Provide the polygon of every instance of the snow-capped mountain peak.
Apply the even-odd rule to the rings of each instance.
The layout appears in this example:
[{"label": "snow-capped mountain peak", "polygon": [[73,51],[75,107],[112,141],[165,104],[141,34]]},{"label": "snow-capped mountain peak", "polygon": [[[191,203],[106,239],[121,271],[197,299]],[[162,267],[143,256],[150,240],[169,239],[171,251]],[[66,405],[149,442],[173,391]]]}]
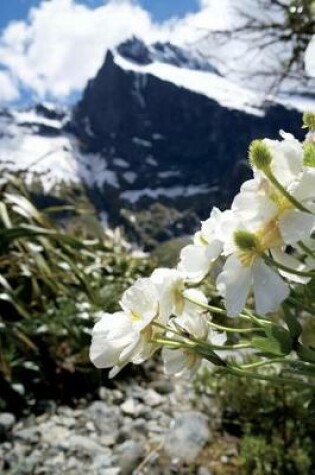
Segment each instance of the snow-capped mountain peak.
[{"label": "snow-capped mountain peak", "polygon": [[[224,207],[250,173],[245,161],[248,145],[253,138],[268,136],[276,138],[279,128],[300,135],[301,113],[270,101],[268,109],[262,110],[259,95],[233,83],[221,75],[201,58],[167,43],[148,46],[135,38],[106,54],[106,59],[95,77],[89,81],[82,98],[71,110],[60,110],[49,104],[37,105],[34,109],[22,110],[0,111],[0,186],[9,174],[20,172],[27,184],[41,194],[61,196],[66,187],[83,190],[102,217],[106,215],[110,224],[124,224],[139,239],[148,228],[156,240],[162,240],[191,231],[200,218],[205,218],[211,204]],[[158,214],[154,226],[142,224],[145,218],[151,221],[154,212]],[[136,215],[140,216],[142,225],[136,228]]]},{"label": "snow-capped mountain peak", "polygon": [[117,47],[117,51],[120,56],[137,65],[142,66],[148,65],[155,62],[168,64],[176,67],[200,71],[205,71],[220,75],[220,71],[216,68],[197,51],[181,48],[168,42],[164,43],[158,42],[149,45],[140,39],[135,37],[133,37]]}]

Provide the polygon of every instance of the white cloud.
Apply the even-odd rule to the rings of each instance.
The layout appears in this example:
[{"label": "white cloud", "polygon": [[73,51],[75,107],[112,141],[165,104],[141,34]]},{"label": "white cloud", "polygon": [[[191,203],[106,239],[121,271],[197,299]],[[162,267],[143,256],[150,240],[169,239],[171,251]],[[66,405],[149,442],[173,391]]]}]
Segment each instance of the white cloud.
[{"label": "white cloud", "polygon": [[19,98],[19,92],[13,81],[10,77],[8,73],[4,71],[0,71],[0,102],[8,102],[16,100]]},{"label": "white cloud", "polygon": [[148,13],[138,6],[127,1],[112,0],[108,4],[94,9],[77,3],[73,0],[52,0],[48,2],[44,2],[38,7],[31,10],[27,21],[12,22],[4,31],[0,40],[0,61],[22,85],[34,91],[39,98],[50,96],[61,99],[67,97],[71,92],[82,89],[89,78],[93,76],[102,63],[106,50],[113,47],[133,34],[152,40],[158,37],[159,27],[153,24]]},{"label": "white cloud", "polygon": [[[79,4],[74,0],[50,0],[50,2],[42,2],[39,7],[31,9],[29,16],[25,21],[11,22],[0,37],[0,64],[5,66],[17,83],[30,90],[38,100],[45,99],[64,100],[73,92],[82,90],[90,78],[94,76],[102,63],[107,49],[112,48],[132,35],[139,36],[149,42],[159,40],[187,46],[198,44],[201,50],[213,60],[225,73],[225,67],[235,49],[242,55],[244,46],[234,42],[234,48],[218,48],[216,41],[212,38],[202,41],[209,31],[229,28],[236,18],[233,7],[253,0],[200,0],[200,10],[196,13],[188,14],[183,18],[175,18],[159,25],[153,22],[148,12],[136,4],[136,0],[111,0],[98,8],[94,8]],[[12,83],[12,97],[14,87]]]},{"label": "white cloud", "polygon": [[112,48],[133,35],[139,36],[149,42],[156,41],[170,41],[178,45],[196,47],[216,65],[223,74],[227,74],[229,78],[256,88],[259,82],[253,82],[251,76],[257,68],[269,69],[275,65],[279,65],[279,58],[283,52],[277,47],[267,56],[264,52],[249,48],[253,40],[236,38],[226,41],[208,33],[214,30],[224,30],[236,26],[241,19],[235,9],[239,9],[257,13],[257,0],[199,0],[200,9],[195,13],[188,14],[183,18],[175,18],[162,24],[154,23],[148,12],[136,4],[137,0],[110,0],[96,9],[80,4],[75,0],[51,0],[41,3],[38,8],[33,8],[25,21],[11,22],[0,37],[0,64],[8,71],[0,73],[1,99],[9,101],[18,98],[17,84],[32,91],[35,99],[53,99],[63,101],[72,93],[83,89],[90,78],[94,77],[102,63],[107,49]]}]

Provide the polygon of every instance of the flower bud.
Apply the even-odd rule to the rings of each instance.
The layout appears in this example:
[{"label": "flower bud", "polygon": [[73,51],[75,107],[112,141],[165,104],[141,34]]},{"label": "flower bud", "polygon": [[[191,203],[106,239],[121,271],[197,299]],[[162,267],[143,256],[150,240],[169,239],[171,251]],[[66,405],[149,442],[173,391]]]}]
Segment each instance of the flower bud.
[{"label": "flower bud", "polygon": [[256,235],[247,231],[241,230],[239,230],[234,233],[234,241],[238,248],[242,251],[253,251],[258,250],[259,244],[258,237],[257,239]]},{"label": "flower bud", "polygon": [[315,144],[311,143],[312,142],[308,142],[304,144],[304,149],[303,164],[308,167],[315,167]]},{"label": "flower bud", "polygon": [[272,155],[267,145],[261,140],[254,140],[251,144],[249,150],[249,157],[251,165],[259,170],[266,170],[270,166],[272,159]]},{"label": "flower bud", "polygon": [[309,112],[305,112],[303,115],[303,126],[304,128],[308,128],[311,130],[315,130],[315,113]]}]

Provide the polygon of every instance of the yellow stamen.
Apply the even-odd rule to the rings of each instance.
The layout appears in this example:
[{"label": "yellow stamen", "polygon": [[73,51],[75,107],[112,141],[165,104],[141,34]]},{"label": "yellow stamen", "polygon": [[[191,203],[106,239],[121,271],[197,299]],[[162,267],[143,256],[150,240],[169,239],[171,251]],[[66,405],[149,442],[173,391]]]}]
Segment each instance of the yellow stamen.
[{"label": "yellow stamen", "polygon": [[133,310],[132,309],[130,313],[132,321],[141,321],[141,316],[139,312]]},{"label": "yellow stamen", "polygon": [[256,234],[258,238],[260,251],[262,253],[271,248],[272,247],[278,247],[282,245],[282,238],[279,229],[278,224],[276,219],[272,219],[260,230]]},{"label": "yellow stamen", "polygon": [[241,263],[244,267],[251,267],[254,261],[259,255],[259,253],[255,250],[251,251],[241,251],[238,255],[239,259]]}]

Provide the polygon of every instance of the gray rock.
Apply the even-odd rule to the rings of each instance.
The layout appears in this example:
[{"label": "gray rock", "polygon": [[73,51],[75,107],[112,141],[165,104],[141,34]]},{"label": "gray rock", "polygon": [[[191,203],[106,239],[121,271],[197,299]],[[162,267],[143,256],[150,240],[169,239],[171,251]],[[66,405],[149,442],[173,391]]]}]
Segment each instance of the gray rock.
[{"label": "gray rock", "polygon": [[121,475],[128,475],[132,474],[141,461],[145,454],[144,446],[140,443],[132,440],[128,440],[123,443],[117,447],[115,455],[116,455],[116,462],[119,466],[121,470]]},{"label": "gray rock", "polygon": [[59,444],[60,448],[65,450],[83,452],[88,455],[103,454],[110,449],[103,447],[89,437],[81,435],[72,435],[66,440],[65,440]]},{"label": "gray rock", "polygon": [[14,425],[15,423],[15,419],[14,415],[9,412],[3,412],[0,416],[0,438],[5,440],[8,434]]},{"label": "gray rock", "polygon": [[119,429],[121,417],[120,412],[118,407],[109,406],[105,403],[101,401],[96,401],[89,407],[86,414],[90,417],[96,428],[102,435],[109,435],[113,438],[117,438],[118,436]]},{"label": "gray rock", "polygon": [[143,434],[145,434],[147,431],[147,424],[146,420],[142,418],[137,418],[139,419],[135,419],[132,423],[132,429]]},{"label": "gray rock", "polygon": [[11,413],[5,412],[0,414],[0,432],[3,431],[9,431],[14,425],[16,421],[16,419],[14,415]]},{"label": "gray rock", "polygon": [[153,387],[155,391],[160,394],[165,395],[172,393],[174,390],[174,385],[171,383],[167,381],[162,380],[158,380],[151,383],[152,389]]},{"label": "gray rock", "polygon": [[118,467],[113,467],[109,468],[101,469],[98,473],[98,475],[120,475],[122,473],[120,468]]},{"label": "gray rock", "polygon": [[202,466],[198,468],[197,475],[212,475],[212,472],[207,468]]},{"label": "gray rock", "polygon": [[68,417],[66,416],[61,418],[62,425],[63,425],[69,428],[70,429],[75,426],[76,422],[76,419],[73,417]]},{"label": "gray rock", "polygon": [[209,431],[207,418],[201,413],[196,411],[191,411],[182,414],[178,414],[175,418],[173,425],[168,432],[165,439],[165,444],[164,446],[167,453],[173,458],[178,458],[181,460],[189,463],[195,460],[205,444],[210,438],[210,431]]},{"label": "gray rock", "polygon": [[95,432],[96,430],[96,428],[94,422],[90,421],[89,421],[85,424],[85,428],[90,432]]},{"label": "gray rock", "polygon": [[57,425],[55,425],[49,422],[48,422],[44,424],[40,427],[40,429],[41,433],[43,442],[49,444],[47,445],[59,446],[63,441],[68,439],[69,438],[71,433],[69,429],[65,427]]},{"label": "gray rock", "polygon": [[110,453],[106,453],[108,454],[100,454],[95,457],[93,461],[93,466],[94,466],[96,470],[110,467],[112,460],[112,454]]},{"label": "gray rock", "polygon": [[137,408],[137,405],[134,399],[130,398],[129,398],[122,404],[121,405],[121,410],[127,415],[135,415],[139,412]]},{"label": "gray rock", "polygon": [[152,389],[148,389],[150,390],[147,390],[144,396],[144,402],[149,406],[154,407],[162,404],[165,400],[165,398],[163,397],[154,390]]},{"label": "gray rock", "polygon": [[110,390],[105,387],[100,387],[98,391],[99,398],[104,401],[106,401],[110,395]]},{"label": "gray rock", "polygon": [[24,441],[28,443],[37,443],[39,439],[40,435],[40,433],[37,426],[32,426],[31,427],[25,428],[15,432],[14,437],[20,440]]},{"label": "gray rock", "polygon": [[113,446],[117,441],[120,437],[120,432],[117,433],[101,435],[100,440],[101,444],[105,446]]}]

